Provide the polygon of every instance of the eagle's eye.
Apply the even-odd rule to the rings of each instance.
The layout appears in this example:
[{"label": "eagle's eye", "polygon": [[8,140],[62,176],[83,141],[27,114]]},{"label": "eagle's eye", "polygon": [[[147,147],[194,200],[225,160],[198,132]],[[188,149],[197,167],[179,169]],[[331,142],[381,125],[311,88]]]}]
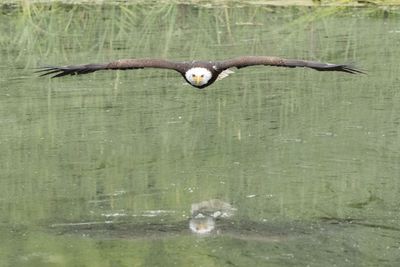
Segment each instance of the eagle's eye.
[{"label": "eagle's eye", "polygon": [[204,74],[202,74],[201,76],[203,79],[204,75]]},{"label": "eagle's eye", "polygon": [[195,77],[197,75],[193,74],[192,73],[192,77]]}]

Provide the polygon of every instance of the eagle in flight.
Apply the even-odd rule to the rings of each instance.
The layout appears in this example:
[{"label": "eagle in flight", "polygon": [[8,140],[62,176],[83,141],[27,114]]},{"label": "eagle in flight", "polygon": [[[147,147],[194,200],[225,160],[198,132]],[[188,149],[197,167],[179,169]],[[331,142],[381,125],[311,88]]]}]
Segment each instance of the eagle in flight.
[{"label": "eagle in flight", "polygon": [[123,59],[107,63],[97,64],[68,65],[66,66],[48,66],[42,67],[37,72],[42,72],[40,76],[55,74],[51,78],[69,75],[76,75],[85,74],[101,70],[126,70],[133,69],[154,68],[175,70],[180,73],[189,84],[199,89],[202,89],[212,84],[217,80],[225,77],[232,72],[231,68],[241,68],[260,65],[292,68],[299,67],[304,67],[313,69],[319,71],[338,71],[352,74],[365,73],[355,68],[351,65],[345,64],[335,64],[312,61],[294,59],[290,59],[268,56],[244,56],[231,59],[218,61],[176,61],[161,59]]}]

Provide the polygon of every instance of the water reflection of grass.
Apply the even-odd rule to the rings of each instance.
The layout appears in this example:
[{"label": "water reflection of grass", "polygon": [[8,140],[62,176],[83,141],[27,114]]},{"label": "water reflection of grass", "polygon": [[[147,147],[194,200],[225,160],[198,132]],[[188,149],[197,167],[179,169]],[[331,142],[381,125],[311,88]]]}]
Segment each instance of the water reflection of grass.
[{"label": "water reflection of grass", "polygon": [[[324,245],[329,254],[338,247],[369,243],[373,245],[360,248],[363,255],[377,255],[377,259],[360,259],[359,263],[375,264],[385,254],[393,264],[398,254],[393,232],[381,232],[376,226],[393,227],[398,204],[398,143],[399,98],[396,82],[398,70],[397,19],[376,20],[362,18],[361,12],[385,17],[384,11],[373,8],[358,10],[356,14],[342,8],[285,8],[257,7],[227,8],[196,8],[192,6],[161,3],[149,5],[64,5],[53,3],[49,6],[30,5],[17,9],[9,9],[0,19],[3,70],[2,100],[2,160],[3,164],[2,195],[7,221],[16,222],[49,219],[56,222],[79,221],[122,211],[128,214],[136,214],[143,210],[176,210],[176,218],[194,202],[217,197],[234,201],[238,206],[241,216],[258,222],[265,218],[266,224],[276,224],[276,219],[310,220],[314,217],[347,218],[363,219],[375,227],[353,228],[341,235],[329,234],[330,246]],[[179,76],[169,80],[150,70],[125,73],[103,73],[57,80],[35,79],[32,70],[18,71],[14,65],[32,67],[41,63],[62,64],[107,60],[122,57],[162,56],[179,59],[202,58],[224,58],[240,54],[265,54],[339,61],[355,61],[369,70],[372,78],[343,76],[296,70],[256,69],[239,71],[213,89],[206,91],[183,90]],[[127,248],[125,255],[154,253],[140,240],[137,246]],[[83,248],[86,256],[98,249],[98,241],[88,246],[88,242],[75,241],[74,250]],[[171,242],[171,254],[176,255],[176,245],[190,249],[189,241]],[[7,242],[15,236],[7,230],[6,255],[16,255]],[[308,255],[317,249],[307,247],[294,256]],[[50,241],[33,237],[32,247]],[[57,240],[50,244],[63,249],[64,244]],[[350,260],[357,262],[357,255],[350,251]],[[192,251],[182,250],[182,259]],[[245,266],[258,266],[262,264],[237,264]],[[71,247],[70,240],[66,240],[65,247]],[[127,193],[115,196],[122,189]],[[155,79],[143,79],[146,74]],[[110,196],[108,202],[103,202],[105,196]]]}]

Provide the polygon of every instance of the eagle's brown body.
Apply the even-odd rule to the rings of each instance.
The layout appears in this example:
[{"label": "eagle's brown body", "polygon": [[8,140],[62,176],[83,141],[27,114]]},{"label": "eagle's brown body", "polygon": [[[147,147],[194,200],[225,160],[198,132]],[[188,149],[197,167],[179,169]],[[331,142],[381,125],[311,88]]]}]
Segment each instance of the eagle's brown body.
[{"label": "eagle's brown body", "polygon": [[[67,75],[76,75],[85,74],[101,70],[124,70],[133,69],[152,68],[169,69],[174,70],[180,73],[188,83],[200,89],[208,86],[215,82],[220,74],[226,70],[235,67],[239,69],[244,67],[260,65],[283,67],[293,68],[298,67],[305,67],[314,69],[320,71],[336,71],[354,74],[363,72],[350,65],[325,63],[314,61],[309,61],[266,56],[245,56],[221,61],[175,61],[160,59],[123,59],[115,61],[109,63],[97,64],[71,65],[59,67],[51,66],[43,67],[39,72],[44,72],[42,75],[56,74],[52,77],[59,77]],[[198,69],[200,73],[190,74],[194,77],[188,76],[188,72],[194,69]],[[201,73],[202,70],[205,72]]]}]

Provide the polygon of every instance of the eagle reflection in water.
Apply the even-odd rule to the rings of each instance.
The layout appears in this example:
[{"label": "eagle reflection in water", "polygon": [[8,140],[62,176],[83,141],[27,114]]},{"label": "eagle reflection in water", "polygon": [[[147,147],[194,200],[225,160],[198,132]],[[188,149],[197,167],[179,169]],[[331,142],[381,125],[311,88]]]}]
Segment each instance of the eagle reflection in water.
[{"label": "eagle reflection in water", "polygon": [[192,232],[198,234],[208,234],[212,232],[215,228],[216,224],[216,220],[220,218],[228,218],[234,215],[236,208],[232,207],[229,203],[216,199],[211,199],[213,200],[204,201],[197,203],[191,204],[191,218],[189,221],[189,227]]}]

